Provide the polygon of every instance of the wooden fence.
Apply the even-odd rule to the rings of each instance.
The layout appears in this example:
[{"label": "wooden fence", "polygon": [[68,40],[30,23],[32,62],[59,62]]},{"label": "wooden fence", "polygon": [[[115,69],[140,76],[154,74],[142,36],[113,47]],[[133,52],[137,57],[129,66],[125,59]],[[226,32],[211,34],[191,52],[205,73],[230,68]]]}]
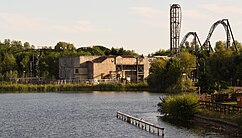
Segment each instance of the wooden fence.
[{"label": "wooden fence", "polygon": [[117,118],[129,123],[138,127],[142,129],[151,133],[156,134],[159,136],[165,137],[164,136],[164,128],[162,128],[160,127],[145,121],[142,119],[137,118],[121,112],[117,112]]},{"label": "wooden fence", "polygon": [[211,111],[221,112],[222,113],[229,114],[233,114],[241,112],[242,114],[242,107],[237,105],[235,105],[223,104],[214,102],[206,101],[198,101],[200,102],[200,106],[201,108],[205,108]]}]

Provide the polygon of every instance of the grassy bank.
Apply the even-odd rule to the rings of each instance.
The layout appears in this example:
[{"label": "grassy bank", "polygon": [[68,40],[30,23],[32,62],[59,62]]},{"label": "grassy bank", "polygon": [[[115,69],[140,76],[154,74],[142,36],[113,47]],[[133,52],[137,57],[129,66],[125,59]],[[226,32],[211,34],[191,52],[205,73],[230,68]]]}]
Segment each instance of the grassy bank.
[{"label": "grassy bank", "polygon": [[162,120],[166,121],[173,124],[181,126],[181,124],[186,124],[193,123],[197,124],[200,123],[204,125],[204,127],[207,127],[207,125],[212,126],[211,129],[219,130],[220,131],[221,129],[221,132],[226,130],[226,133],[232,133],[231,136],[242,136],[242,112],[232,114],[226,114],[218,112],[207,110],[209,109],[200,108],[197,96],[192,94],[182,94],[178,95],[174,95],[168,96],[161,100],[158,104],[159,110],[162,115]]},{"label": "grassy bank", "polygon": [[203,116],[201,117],[210,118],[208,119],[201,119],[204,121],[209,120],[209,124],[214,124],[214,123],[221,128],[228,130],[232,132],[233,132],[236,137],[241,137],[242,135],[242,113],[230,114],[225,114],[217,112],[206,110],[208,109],[200,109],[198,113],[198,115]]},{"label": "grassy bank", "polygon": [[43,85],[43,84],[38,85],[32,84],[0,84],[0,93],[15,92],[50,92],[77,91],[145,91],[149,90],[148,85],[147,83],[132,83],[128,84],[114,83],[103,83],[99,84],[65,84],[61,85],[47,84]]},{"label": "grassy bank", "polygon": [[240,127],[242,128],[242,113],[228,114],[221,113],[213,111],[210,111],[206,109],[199,109],[199,110],[198,114],[204,116],[210,117],[213,118],[220,119],[230,122],[235,123]]}]

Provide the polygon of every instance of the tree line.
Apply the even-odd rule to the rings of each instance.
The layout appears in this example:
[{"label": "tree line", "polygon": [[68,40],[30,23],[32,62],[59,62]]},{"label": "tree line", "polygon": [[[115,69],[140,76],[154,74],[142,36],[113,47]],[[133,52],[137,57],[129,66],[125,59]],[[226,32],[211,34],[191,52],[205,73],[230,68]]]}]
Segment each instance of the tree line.
[{"label": "tree line", "polygon": [[0,42],[0,81],[9,81],[14,78],[23,78],[36,77],[40,78],[42,77],[46,79],[58,79],[59,65],[58,61],[59,57],[66,56],[90,56],[94,55],[98,56],[107,55],[139,55],[133,50],[126,50],[122,48],[116,48],[112,47],[111,49],[101,46],[84,47],[76,48],[73,44],[65,42],[59,42],[54,46],[45,46],[38,48],[28,42],[21,43],[21,41],[6,39],[2,42]]},{"label": "tree line", "polygon": [[[234,46],[227,48],[226,43],[221,41],[216,42],[216,43],[213,51],[206,50],[197,50],[199,45],[192,43],[186,42],[180,55],[175,57],[171,57],[169,60],[157,59],[151,63],[150,74],[147,79],[149,86],[158,90],[165,91],[188,91],[196,87],[200,88],[202,92],[206,92],[210,93],[231,86],[241,86],[242,74],[242,48],[241,43],[237,42],[236,43],[238,51],[235,51]],[[95,55],[99,56],[106,55],[138,55],[134,50],[126,50],[122,48],[112,48],[110,49],[103,46],[82,47],[76,48],[73,44],[65,42],[59,42],[54,46],[46,46],[38,48],[26,42],[23,43],[20,41],[6,39],[2,42],[0,42],[0,81],[9,81],[13,78],[23,78],[36,77],[48,79],[58,79],[59,66],[58,59],[63,56],[82,56],[89,55],[87,56]],[[151,56],[170,55],[169,50],[159,50],[148,55]]]},{"label": "tree line", "polygon": [[150,74],[148,78],[148,83],[151,87],[161,91],[184,91],[194,89],[195,87],[200,89],[201,92],[212,93],[221,89],[225,89],[231,86],[241,86],[242,74],[242,44],[236,41],[237,52],[235,49],[235,46],[227,47],[225,42],[221,41],[217,41],[212,51],[208,49],[200,50],[196,50],[199,49],[197,44],[195,45],[192,43],[186,42],[184,47],[183,47],[180,55],[169,59],[169,60],[158,59],[151,63]]}]

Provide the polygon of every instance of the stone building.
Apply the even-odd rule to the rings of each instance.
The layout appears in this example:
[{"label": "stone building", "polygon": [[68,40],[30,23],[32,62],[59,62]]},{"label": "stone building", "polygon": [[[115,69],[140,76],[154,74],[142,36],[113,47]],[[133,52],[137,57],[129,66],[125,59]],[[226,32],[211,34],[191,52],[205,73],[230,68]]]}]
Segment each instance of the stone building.
[{"label": "stone building", "polygon": [[88,79],[89,77],[88,61],[90,61],[98,57],[96,56],[79,56],[81,57],[75,56],[66,56],[68,57],[63,57],[59,58],[59,78],[65,80],[69,80],[78,79],[82,80],[84,79]]},{"label": "stone building", "polygon": [[95,56],[82,56],[78,57],[70,56],[68,57],[61,57],[59,60],[59,78],[63,80],[72,80],[76,81],[89,80],[100,80],[104,79],[119,80],[125,80],[133,82],[137,82],[142,81],[148,76],[150,64],[149,63],[148,57],[138,56],[99,56],[101,57]]}]

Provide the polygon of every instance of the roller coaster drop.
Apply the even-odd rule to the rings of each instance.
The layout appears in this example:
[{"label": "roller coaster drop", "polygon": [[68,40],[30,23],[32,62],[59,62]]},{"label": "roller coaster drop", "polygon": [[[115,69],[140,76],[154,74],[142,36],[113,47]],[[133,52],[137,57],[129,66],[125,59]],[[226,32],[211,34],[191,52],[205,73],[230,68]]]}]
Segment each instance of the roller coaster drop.
[{"label": "roller coaster drop", "polygon": [[[226,37],[226,44],[227,48],[231,47],[232,46],[230,42],[232,37],[233,44],[232,42],[233,46],[234,45],[236,52],[237,50],[237,49],[235,41],[228,19],[224,19],[220,20],[216,22],[212,25],[210,29],[207,37],[205,41],[202,45],[196,32],[189,32],[185,35],[180,44],[179,49],[179,54],[180,52],[184,46],[185,43],[187,39],[191,36],[193,36],[194,39],[193,40],[195,43],[196,45],[198,41],[198,43],[200,48],[198,49],[201,50],[206,50],[213,51],[213,48],[211,46],[210,39],[214,31],[219,24],[223,25],[224,29],[225,29]],[[208,50],[206,46],[208,46],[209,49]]]}]

